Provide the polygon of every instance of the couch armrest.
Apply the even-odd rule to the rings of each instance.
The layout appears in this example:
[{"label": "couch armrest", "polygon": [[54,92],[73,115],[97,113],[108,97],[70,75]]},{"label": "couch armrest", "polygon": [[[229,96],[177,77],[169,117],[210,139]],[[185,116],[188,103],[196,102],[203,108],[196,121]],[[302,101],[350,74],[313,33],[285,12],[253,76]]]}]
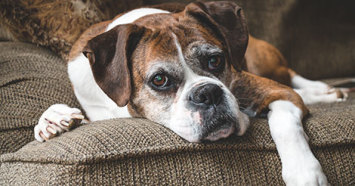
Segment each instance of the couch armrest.
[{"label": "couch armrest", "polygon": [[69,81],[65,62],[56,55],[46,49],[29,44],[18,42],[0,42],[0,154],[10,152],[14,152],[29,142],[33,140],[33,128],[37,123],[40,116],[50,105],[57,103],[65,103],[73,107],[78,107],[79,105],[74,95]]},{"label": "couch armrest", "polygon": [[[252,126],[243,137],[234,136],[217,142],[189,143],[166,128],[150,121],[143,119],[116,119],[90,123],[82,126],[44,143],[31,142],[17,152],[1,155],[0,184],[23,184],[27,183],[46,184],[106,184],[129,185],[135,184],[162,185],[184,185],[188,184],[197,185],[282,185],[281,170],[281,165],[265,119],[252,119]],[[335,185],[348,185],[352,183],[354,169],[353,164],[354,145],[355,141],[354,130],[355,99],[351,98],[348,102],[329,104],[323,104],[310,107],[312,115],[304,121],[304,127],[310,138],[311,147],[321,164],[329,182]]]}]

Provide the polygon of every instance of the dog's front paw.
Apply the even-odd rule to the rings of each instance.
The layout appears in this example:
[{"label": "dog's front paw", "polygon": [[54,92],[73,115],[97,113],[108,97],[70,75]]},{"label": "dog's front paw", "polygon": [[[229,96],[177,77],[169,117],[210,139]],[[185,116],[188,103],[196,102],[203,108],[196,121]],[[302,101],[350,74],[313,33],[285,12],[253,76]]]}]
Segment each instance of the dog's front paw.
[{"label": "dog's front paw", "polygon": [[308,163],[307,164],[300,162],[297,163],[297,166],[282,169],[282,175],[283,179],[287,186],[306,186],[304,185],[311,186],[328,186],[329,184],[326,177],[323,172],[321,166],[317,160],[316,162]]},{"label": "dog's front paw", "polygon": [[74,124],[79,122],[84,119],[84,117],[79,109],[75,108],[71,108],[66,105],[62,104],[56,104],[51,106],[42,114],[42,115],[39,120],[38,124],[35,126],[34,131],[35,138],[36,140],[41,142],[46,141],[55,136],[59,134],[69,130]]}]

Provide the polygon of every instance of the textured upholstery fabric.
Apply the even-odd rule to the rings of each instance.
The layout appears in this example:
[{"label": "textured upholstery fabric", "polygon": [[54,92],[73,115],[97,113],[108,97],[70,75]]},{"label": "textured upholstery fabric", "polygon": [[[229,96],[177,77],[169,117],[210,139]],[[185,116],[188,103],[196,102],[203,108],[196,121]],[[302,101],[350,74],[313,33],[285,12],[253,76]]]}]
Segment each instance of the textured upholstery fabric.
[{"label": "textured upholstery fabric", "polygon": [[[117,119],[92,123],[73,130],[45,143],[31,142],[15,153],[4,154],[1,158],[2,164],[0,170],[0,185],[33,183],[42,184],[63,184],[67,183],[84,184],[110,184],[127,185],[136,184],[163,185],[167,184],[178,185],[190,184],[195,185],[271,185],[282,185],[280,162],[265,119],[253,119],[251,128],[244,137],[234,136],[225,140],[212,143],[196,144],[186,142],[168,129],[144,119]],[[312,116],[305,121],[304,127],[309,136],[312,149],[322,165],[323,169],[329,180],[334,185],[348,185],[353,182],[354,162],[353,158],[355,139],[354,117],[355,113],[355,99],[343,103],[318,105],[311,108]],[[21,176],[17,175],[21,172]]]},{"label": "textured upholstery fabric", "polygon": [[72,106],[79,106],[71,88],[63,60],[47,50],[33,45],[16,42],[0,42],[0,140],[0,154],[7,152],[14,152],[27,143],[33,140],[33,128],[41,114],[51,105],[57,103],[66,103]]},{"label": "textured upholstery fabric", "polygon": [[[282,185],[281,170],[281,165],[265,119],[252,119],[252,124],[246,135],[242,137],[235,136],[213,143],[194,144],[186,142],[168,129],[144,119],[120,119],[97,122],[82,126],[44,143],[34,141],[33,128],[41,114],[49,105],[56,103],[66,103],[72,106],[78,106],[67,78],[65,64],[57,57],[46,50],[27,44],[3,42],[0,46],[0,147],[3,154],[0,158],[0,185],[57,185],[61,184],[124,185],[142,184],[155,185],[269,185]],[[312,114],[304,122],[305,130],[309,137],[312,149],[319,160],[328,179],[334,185],[349,185],[354,184],[355,106],[354,93],[347,102],[330,104],[320,104],[309,107]]]}]

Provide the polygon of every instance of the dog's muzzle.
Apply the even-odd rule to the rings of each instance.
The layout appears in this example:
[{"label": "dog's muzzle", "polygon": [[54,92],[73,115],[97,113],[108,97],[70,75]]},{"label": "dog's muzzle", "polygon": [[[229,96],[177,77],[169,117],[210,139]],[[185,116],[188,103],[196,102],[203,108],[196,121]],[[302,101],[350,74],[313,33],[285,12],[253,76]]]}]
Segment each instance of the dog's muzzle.
[{"label": "dog's muzzle", "polygon": [[225,93],[221,87],[216,84],[208,83],[209,84],[200,85],[192,89],[190,94],[188,98],[191,109],[195,112],[199,112],[201,116],[201,139],[204,139],[214,141],[223,138],[227,137],[234,132],[237,123],[237,119],[234,113],[231,113],[231,109],[229,108],[228,101],[225,97]]}]

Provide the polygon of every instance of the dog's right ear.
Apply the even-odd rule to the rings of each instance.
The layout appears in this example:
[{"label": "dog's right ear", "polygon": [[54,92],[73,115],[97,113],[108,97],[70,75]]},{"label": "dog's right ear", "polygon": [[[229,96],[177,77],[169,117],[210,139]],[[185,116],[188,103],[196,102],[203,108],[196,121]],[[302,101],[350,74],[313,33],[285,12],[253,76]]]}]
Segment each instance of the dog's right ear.
[{"label": "dog's right ear", "polygon": [[130,66],[131,56],[144,33],[145,29],[146,28],[132,24],[127,24],[125,25],[120,25],[110,30],[95,37],[89,41],[83,50],[83,54],[87,57],[90,62],[92,71],[96,82],[103,91],[120,107],[127,105],[131,95],[131,77]]}]

